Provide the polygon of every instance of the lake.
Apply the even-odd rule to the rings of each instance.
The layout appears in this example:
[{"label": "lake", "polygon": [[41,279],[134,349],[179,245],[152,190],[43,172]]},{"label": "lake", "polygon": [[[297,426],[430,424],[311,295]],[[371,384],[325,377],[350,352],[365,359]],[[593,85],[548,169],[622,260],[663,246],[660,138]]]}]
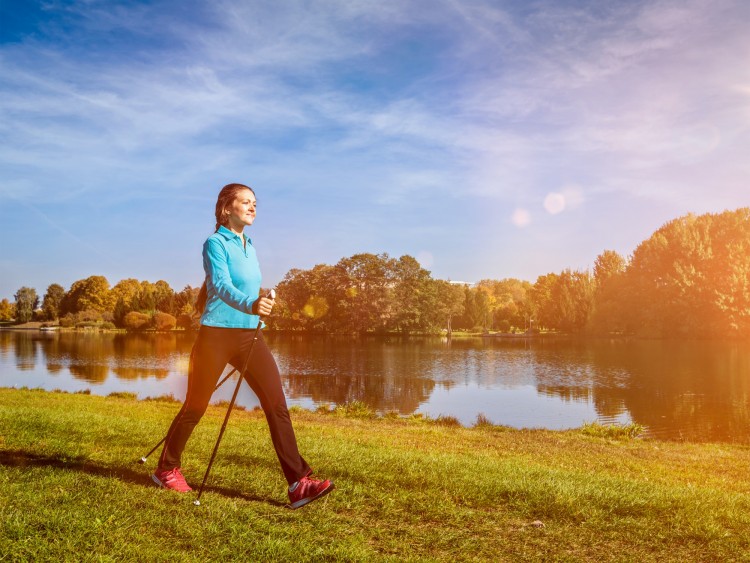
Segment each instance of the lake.
[{"label": "lake", "polygon": [[[747,343],[651,341],[619,339],[587,340],[557,338],[521,339],[479,338],[347,338],[269,333],[266,337],[278,361],[289,404],[310,408],[359,400],[380,412],[453,416],[471,426],[480,414],[494,423],[515,427],[560,429],[577,427],[586,422],[615,423],[635,422],[645,426],[652,438],[750,443],[750,347]],[[188,360],[195,333],[132,334],[83,332],[0,331],[0,386],[57,389],[73,392],[87,389],[103,396],[116,391],[134,392],[141,398],[171,394],[182,400],[186,389]],[[237,403],[251,409],[259,404],[249,386],[243,384]],[[214,395],[214,402],[231,398],[233,385],[226,384]]]}]

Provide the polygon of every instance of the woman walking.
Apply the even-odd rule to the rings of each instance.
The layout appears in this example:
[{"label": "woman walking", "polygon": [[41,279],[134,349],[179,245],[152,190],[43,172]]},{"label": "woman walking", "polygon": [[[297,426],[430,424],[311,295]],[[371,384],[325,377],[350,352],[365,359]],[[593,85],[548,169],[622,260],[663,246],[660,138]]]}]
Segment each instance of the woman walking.
[{"label": "woman walking", "polygon": [[[158,485],[180,492],[192,491],[180,469],[181,455],[193,430],[205,412],[217,382],[227,363],[240,370],[246,361],[260,317],[270,314],[274,305],[273,299],[259,296],[261,277],[259,265],[251,240],[244,235],[244,228],[253,224],[256,214],[256,195],[250,187],[240,184],[229,184],[220,191],[216,204],[216,231],[205,242],[203,248],[203,262],[206,278],[198,298],[198,308],[203,307],[199,332],[190,357],[187,392],[184,404],[172,423],[156,471],[151,477]],[[298,508],[329,493],[335,486],[331,481],[310,478],[312,470],[299,453],[277,365],[260,332],[245,370],[242,374],[259,399],[267,420],[274,448],[289,486],[288,493],[291,508]]]}]

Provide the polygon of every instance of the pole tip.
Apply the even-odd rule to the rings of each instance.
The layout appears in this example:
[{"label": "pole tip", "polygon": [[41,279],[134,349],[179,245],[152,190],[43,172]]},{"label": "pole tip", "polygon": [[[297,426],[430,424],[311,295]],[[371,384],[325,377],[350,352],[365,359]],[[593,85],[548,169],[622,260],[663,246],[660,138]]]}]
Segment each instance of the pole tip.
[{"label": "pole tip", "polygon": [[138,463],[143,464],[145,464],[147,460],[147,458],[145,457],[143,457],[138,460]]},{"label": "pole tip", "polygon": [[200,501],[196,499],[193,503],[195,506],[200,506]]}]

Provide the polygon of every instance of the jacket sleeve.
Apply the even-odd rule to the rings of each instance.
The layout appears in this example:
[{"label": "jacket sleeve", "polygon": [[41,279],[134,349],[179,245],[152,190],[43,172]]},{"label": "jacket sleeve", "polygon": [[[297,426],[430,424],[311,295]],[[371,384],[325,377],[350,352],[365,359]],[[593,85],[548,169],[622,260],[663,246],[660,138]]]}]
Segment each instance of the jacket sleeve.
[{"label": "jacket sleeve", "polygon": [[252,307],[257,298],[246,294],[236,288],[232,281],[228,266],[228,253],[221,243],[214,238],[207,238],[203,248],[203,261],[209,284],[213,286],[220,299],[232,307],[247,314],[253,314]]}]

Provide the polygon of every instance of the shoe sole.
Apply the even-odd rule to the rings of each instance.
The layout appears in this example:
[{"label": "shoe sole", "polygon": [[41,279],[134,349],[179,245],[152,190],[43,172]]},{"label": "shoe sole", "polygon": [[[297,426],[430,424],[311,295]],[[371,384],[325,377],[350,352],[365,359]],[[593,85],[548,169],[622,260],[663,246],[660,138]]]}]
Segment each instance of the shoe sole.
[{"label": "shoe sole", "polygon": [[321,498],[331,492],[335,487],[334,483],[331,483],[329,487],[320,492],[316,495],[312,497],[308,497],[295,502],[296,503],[287,504],[286,507],[292,510],[298,509],[316,500]]},{"label": "shoe sole", "polygon": [[165,485],[163,482],[161,482],[155,474],[151,474],[151,477],[154,482],[157,486],[180,493],[192,492],[193,488],[188,488],[188,490],[186,491],[178,491]]}]

